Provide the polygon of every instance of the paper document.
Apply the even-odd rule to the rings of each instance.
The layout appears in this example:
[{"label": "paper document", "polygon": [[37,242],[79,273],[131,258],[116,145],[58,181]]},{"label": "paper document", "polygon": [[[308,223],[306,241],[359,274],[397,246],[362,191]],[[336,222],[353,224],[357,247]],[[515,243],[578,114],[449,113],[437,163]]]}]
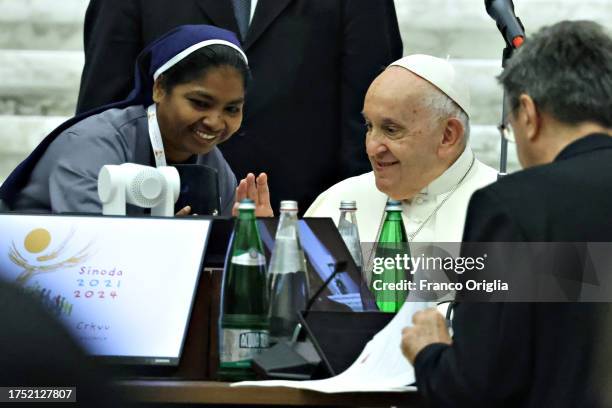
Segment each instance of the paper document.
[{"label": "paper document", "polygon": [[361,392],[393,392],[416,391],[416,387],[409,385],[415,382],[414,368],[402,354],[400,348],[402,328],[412,325],[412,316],[416,311],[436,306],[433,302],[406,302],[397,314],[387,325],[369,341],[355,362],[346,370],[337,376],[321,380],[293,381],[283,380],[249,381],[235,383],[230,386],[239,386],[286,387],[311,390],[326,393]]}]

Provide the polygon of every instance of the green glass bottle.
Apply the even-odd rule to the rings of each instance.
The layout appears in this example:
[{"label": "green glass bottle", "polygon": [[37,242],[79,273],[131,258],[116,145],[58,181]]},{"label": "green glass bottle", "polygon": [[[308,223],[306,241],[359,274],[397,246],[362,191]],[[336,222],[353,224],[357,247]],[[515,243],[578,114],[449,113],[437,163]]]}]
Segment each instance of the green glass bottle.
[{"label": "green glass bottle", "polygon": [[231,247],[226,263],[222,284],[222,291],[220,325],[220,363],[218,373],[219,380],[234,381],[254,379],[255,375],[251,368],[252,357],[269,346],[269,296],[267,284],[266,261],[254,213],[255,205],[252,200],[245,199],[239,203],[239,214],[235,225]]},{"label": "green glass bottle", "polygon": [[401,201],[389,200],[385,208],[386,214],[380,234],[377,241],[377,245],[375,253],[376,263],[372,273],[371,288],[374,294],[378,308],[384,312],[395,313],[401,308],[408,294],[406,282],[410,276],[410,254],[407,236],[402,219],[402,212]]}]

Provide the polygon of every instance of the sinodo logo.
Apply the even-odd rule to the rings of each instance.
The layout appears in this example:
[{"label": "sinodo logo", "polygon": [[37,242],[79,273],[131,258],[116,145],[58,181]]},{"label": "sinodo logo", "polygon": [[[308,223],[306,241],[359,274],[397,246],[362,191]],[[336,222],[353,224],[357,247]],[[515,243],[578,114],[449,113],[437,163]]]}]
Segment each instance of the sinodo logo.
[{"label": "sinodo logo", "polygon": [[78,265],[90,257],[92,250],[93,241],[83,246],[79,250],[70,245],[73,240],[76,231],[73,227],[65,238],[57,243],[53,241],[51,233],[46,228],[35,228],[26,235],[23,242],[23,246],[24,252],[20,251],[20,247],[13,241],[8,254],[10,261],[23,270],[14,282],[23,287],[26,287],[30,280],[37,275],[45,274],[56,271],[63,272],[67,269]]},{"label": "sinodo logo", "polygon": [[269,347],[269,338],[267,332],[257,332],[245,332],[240,334],[239,339],[239,348],[265,348]]}]

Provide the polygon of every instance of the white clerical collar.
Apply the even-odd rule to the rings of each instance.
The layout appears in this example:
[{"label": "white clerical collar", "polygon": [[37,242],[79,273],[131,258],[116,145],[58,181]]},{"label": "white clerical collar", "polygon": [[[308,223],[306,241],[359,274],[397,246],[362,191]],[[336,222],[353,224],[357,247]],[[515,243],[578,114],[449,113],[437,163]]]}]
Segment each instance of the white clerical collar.
[{"label": "white clerical collar", "polygon": [[421,194],[438,195],[448,192],[455,187],[466,174],[470,168],[474,159],[474,155],[472,151],[469,147],[466,147],[463,152],[455,162],[442,174],[421,191]]}]

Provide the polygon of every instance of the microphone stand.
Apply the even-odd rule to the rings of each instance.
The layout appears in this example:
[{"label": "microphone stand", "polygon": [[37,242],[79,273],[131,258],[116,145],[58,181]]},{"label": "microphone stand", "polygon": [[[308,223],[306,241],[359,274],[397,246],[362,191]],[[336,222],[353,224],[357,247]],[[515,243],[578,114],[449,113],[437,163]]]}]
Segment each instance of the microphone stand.
[{"label": "microphone stand", "polygon": [[[321,286],[309,300],[302,314],[303,319],[306,319],[307,316],[318,297],[329,284],[336,276],[340,271],[345,271],[347,266],[347,261],[339,260],[334,266],[334,270]],[[302,328],[302,324],[298,322],[295,328],[291,339],[291,343],[295,343],[298,338]]]},{"label": "microphone stand", "polygon": [[310,299],[307,304],[303,315],[305,319],[307,314],[310,310],[316,300],[323,290],[328,287],[329,283],[333,280],[340,271],[346,271],[347,261],[343,260],[340,260],[335,263],[333,272],[330,275],[321,286]]},{"label": "microphone stand", "polygon": [[[507,160],[508,142],[503,135],[502,127],[499,128],[500,134],[501,143],[500,156],[500,160],[498,178],[499,179],[507,175]],[[515,48],[510,44],[506,40],[506,46],[503,51],[502,58],[502,69],[505,69],[507,62],[512,56],[514,52]],[[505,103],[506,99],[506,92],[504,88],[502,98],[502,111],[500,124],[501,123],[504,127],[507,123],[507,104]]]},{"label": "microphone stand", "polygon": [[[515,50],[521,46],[525,37],[525,32],[524,27],[520,19],[514,15],[514,7],[511,0],[512,15],[516,20],[516,22],[520,28],[519,33],[516,30],[510,31],[510,25],[502,23],[499,19],[500,15],[496,15],[495,8],[489,9],[493,5],[494,1],[489,1],[485,0],[485,5],[487,9],[487,13],[495,20],[498,28],[504,39],[506,45],[502,55],[502,68],[505,69],[508,61],[512,56]],[[507,125],[506,94],[504,89],[502,100],[502,111],[501,126],[499,127],[501,140],[500,161],[498,179],[507,175],[507,159],[508,141],[504,138],[502,128]]]},{"label": "microphone stand", "polygon": [[[302,380],[309,379],[314,375],[321,362],[321,359],[312,342],[308,341],[297,342],[298,338],[302,330],[302,324],[298,323],[295,328],[292,337],[289,341],[281,341],[270,348],[253,357],[253,368],[260,377],[266,378],[292,380]],[[305,309],[302,313],[302,318],[305,323],[306,318],[318,297],[336,276],[341,271],[346,271],[347,261],[341,259],[335,263],[333,271],[321,286],[309,300],[306,305]]]},{"label": "microphone stand", "polygon": [[[506,93],[504,88],[502,96],[502,112],[499,130],[501,142],[500,151],[500,160],[498,178],[499,179],[507,175],[507,160],[508,142],[503,135],[502,126],[507,125],[507,114]],[[512,56],[514,52],[522,43],[522,41],[515,46],[514,44],[507,39],[506,32],[507,29],[497,24],[497,26],[504,39],[506,46],[503,51],[502,56],[502,69],[505,69],[508,61]],[[452,328],[451,314],[457,302],[453,301],[448,308],[446,316],[447,326]],[[517,22],[521,29],[524,37],[524,27],[521,20],[517,17],[516,18]],[[485,4],[488,8],[488,2],[485,0]]]}]

